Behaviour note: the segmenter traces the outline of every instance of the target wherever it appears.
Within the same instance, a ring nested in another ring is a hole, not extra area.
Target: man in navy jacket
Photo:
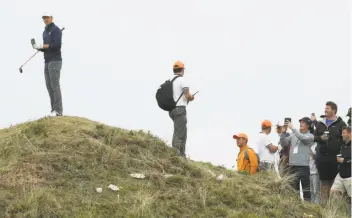
[[[334,196],[338,196],[343,193],[347,192],[349,199],[348,198],[349,205],[349,209],[351,209],[351,182],[352,184],[351,175],[351,127],[344,127],[343,130],[342,135],[344,143],[341,148],[341,152],[340,153],[337,157],[337,161],[339,165],[339,172],[336,177],[332,186],[331,191],[331,195]],[[351,213],[351,211],[348,212]]]
[[[45,70],[44,70],[46,85],[49,95],[51,103],[51,110],[52,116],[62,116],[63,110],[62,103],[62,99],[60,85],[60,72],[62,67],[61,46],[62,37],[62,33],[59,27],[54,24],[52,15],[47,13],[42,16],[42,18],[45,24],[45,29],[43,33],[43,45],[36,45],[35,48],[40,51],[44,53],[45,66]]]
[[[342,118],[336,115],[337,111],[337,104],[331,101],[327,101],[325,109],[325,118],[321,120],[317,123],[316,128],[314,134],[314,141],[317,142],[316,151],[316,158],[315,162],[318,170],[320,181],[321,202],[324,206],[328,201],[331,187],[333,184],[336,176],[338,172],[338,162],[336,161],[336,157],[340,152],[341,146],[343,145],[342,130],[346,125]]]

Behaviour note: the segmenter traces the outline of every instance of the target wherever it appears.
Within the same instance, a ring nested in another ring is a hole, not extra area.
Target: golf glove
[[[41,44],[39,45],[35,45],[35,49],[43,49],[43,45]]]

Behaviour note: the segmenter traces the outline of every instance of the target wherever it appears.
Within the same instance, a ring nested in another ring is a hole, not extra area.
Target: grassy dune
[[[56,117],[54,118],[45,118],[32,122],[20,124],[0,131],[0,217],[75,217],[88,218],[93,217],[197,217],[259,217],[322,217],[323,210],[319,206],[303,203],[290,187],[286,179],[278,179],[275,174],[263,173],[251,176],[241,174],[205,163],[196,162],[181,158],[161,140],[149,133],[141,131],[130,131],[111,127],[79,117]],[[144,179],[132,178],[131,173],[141,173],[145,175]],[[117,185],[121,189],[115,192],[107,188],[109,184]],[[224,179],[220,182],[215,177],[224,174]],[[95,192],[97,187],[104,188],[102,193]]]

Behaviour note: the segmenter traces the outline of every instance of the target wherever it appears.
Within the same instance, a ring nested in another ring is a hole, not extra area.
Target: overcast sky
[[[34,37],[40,43],[44,25],[40,17],[43,12],[53,13],[55,23],[60,27],[65,27],[62,46],[63,66],[61,75],[64,115],[84,117],[122,128],[150,130],[164,140],[171,141],[173,124],[167,113],[158,108],[155,97],[155,93],[159,85],[172,76],[172,65],[177,60],[183,61],[187,69],[185,77],[191,84],[191,92],[200,91],[195,101],[188,105],[188,138],[186,152],[192,159],[207,161],[231,167],[236,161],[238,149],[231,135],[237,132],[245,132],[250,136],[249,145],[254,145],[262,119],[269,119],[274,123],[290,116],[298,126],[298,119],[313,112],[319,115],[323,113],[326,101],[331,100],[339,105],[339,114],[345,116],[351,102],[349,64],[349,13],[348,1],[324,0],[298,0],[294,1],[272,0],[239,1],[235,0],[182,0],[176,1],[154,0],[142,0],[116,1],[111,0],[89,1],[68,1],[10,0],[0,8],[0,20],[2,45],[0,51],[1,62],[0,67],[0,127],[36,119],[50,113],[49,98],[45,85],[43,55],[39,54],[23,68],[24,73],[20,75],[18,68],[34,53],[29,40]],[[274,131],[271,136],[275,143],[279,139]]]

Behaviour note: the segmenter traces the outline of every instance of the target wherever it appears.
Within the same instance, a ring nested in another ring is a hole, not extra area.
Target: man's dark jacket
[[[45,62],[56,61],[60,61],[62,60],[61,53],[62,33],[59,27],[57,27],[53,22],[45,27],[45,29],[43,32],[43,44],[49,44],[49,48],[47,49],[41,49],[39,50],[44,52],[44,56]]]
[[[344,143],[342,137],[342,128],[346,126],[346,123],[341,119],[343,118],[339,117],[336,120],[327,127],[325,120],[325,118],[320,120],[316,125],[316,128],[314,134],[314,141],[317,142],[316,151],[317,158],[316,162],[332,162],[336,163],[336,155],[340,153],[341,149],[341,147]],[[328,141],[323,141],[321,138],[325,131],[329,131],[329,137]]]
[[[339,166],[339,173],[342,179],[343,178],[347,178],[351,177],[351,141],[348,141],[350,142],[344,144],[341,149],[341,154],[344,159],[343,163],[340,163]]]

